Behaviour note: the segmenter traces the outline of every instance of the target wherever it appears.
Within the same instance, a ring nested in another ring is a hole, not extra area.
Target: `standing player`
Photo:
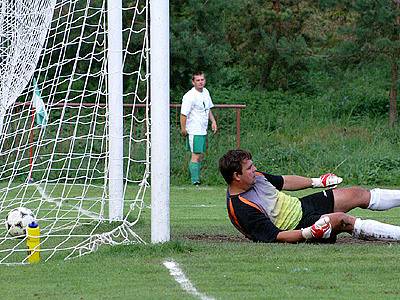
[[[201,163],[203,159],[206,148],[208,121],[210,119],[212,130],[215,134],[217,130],[217,125],[211,109],[214,106],[208,90],[205,88],[206,80],[203,72],[198,72],[193,74],[192,79],[193,88],[186,93],[183,97],[182,102],[180,119],[181,133],[186,139],[186,147],[191,153],[191,160],[189,164],[189,170],[192,184],[196,185],[200,185],[200,177]]]
[[[369,190],[359,187],[354,187],[338,189],[330,189],[301,198],[293,197],[281,192],[281,190],[297,190],[314,187],[333,187],[342,182],[341,178],[333,174],[325,174],[318,178],[310,178],[293,175],[278,176],[256,171],[251,154],[243,150],[230,150],[220,158],[219,167],[221,173],[228,185],[227,196],[227,207],[229,216],[234,226],[249,239],[256,242],[287,242],[294,243],[309,240],[330,241],[334,242],[338,233],[346,232],[360,239],[391,241],[400,241],[400,227],[391,225],[368,219],[363,220],[345,213],[356,207],[373,210],[385,210],[400,206],[400,190],[376,189]]]

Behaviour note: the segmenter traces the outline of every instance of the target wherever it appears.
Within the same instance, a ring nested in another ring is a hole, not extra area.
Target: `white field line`
[[[77,207],[76,206],[64,203],[61,202],[63,201],[58,201],[53,198],[51,198],[47,195],[45,191],[39,184],[35,184],[36,187],[39,192],[44,200],[47,202],[55,203],[58,207],[65,206],[75,209],[81,213],[81,214],[85,215],[94,219],[99,219],[100,217],[100,215],[84,209]]]
[[[178,264],[175,261],[171,260],[169,261],[164,261],[163,264],[169,271],[171,276],[173,276],[176,282],[180,285],[182,289],[193,296],[200,298],[202,300],[214,300],[214,298],[210,297],[207,296],[197,291],[197,290],[194,286],[189,280],[180,268]]]

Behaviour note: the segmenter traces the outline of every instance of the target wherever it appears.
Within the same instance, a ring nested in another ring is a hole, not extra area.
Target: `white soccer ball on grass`
[[[26,234],[26,227],[32,222],[36,221],[36,219],[32,211],[29,209],[25,207],[19,207],[10,211],[7,216],[6,219],[5,225],[9,235],[14,236],[25,236]]]

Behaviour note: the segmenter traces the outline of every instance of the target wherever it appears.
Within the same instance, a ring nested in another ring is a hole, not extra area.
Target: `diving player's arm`
[[[305,240],[302,234],[301,230],[290,230],[288,231],[283,231],[279,232],[276,238],[276,242],[280,242],[293,243],[301,242]]]
[[[300,242],[305,240],[314,239],[325,239],[330,238],[332,231],[332,226],[330,222],[330,218],[327,216],[321,218],[311,226],[300,230],[295,230],[283,231],[279,232],[276,238],[276,242],[284,242],[293,243]]]
[[[272,185],[274,185],[276,189],[281,190],[299,190],[307,188],[311,188],[313,182],[311,178],[304,177],[295,175],[273,175],[268,173],[262,172],[261,172],[267,179]]]
[[[332,173],[329,173],[322,175],[318,178],[310,178],[301,176],[293,175],[286,175],[282,176],[283,178],[283,190],[299,190],[307,188],[334,188],[344,180]]]
[[[299,190],[312,187],[312,179],[310,178],[294,175],[284,175],[283,178],[283,190],[287,190],[292,191]]]

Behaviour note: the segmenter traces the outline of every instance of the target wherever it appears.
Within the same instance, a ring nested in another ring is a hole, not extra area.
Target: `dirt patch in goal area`
[[[341,236],[337,238],[336,244],[375,244],[388,245],[392,243],[394,242],[382,241],[374,241],[362,240],[354,238],[353,238],[350,236]]]
[[[219,234],[215,235],[205,234],[194,234],[192,235],[185,235],[183,238],[186,240],[197,241],[220,242],[238,242],[247,243],[252,242],[244,237],[238,236],[231,236]],[[393,242],[377,241],[369,241],[356,239],[349,236],[338,236],[337,239],[336,244],[377,244],[388,245]]]
[[[202,234],[195,234],[191,235],[186,235],[182,237],[186,240],[197,241],[219,242],[250,242],[249,240],[243,237],[239,236],[231,236],[219,234],[218,235]]]

